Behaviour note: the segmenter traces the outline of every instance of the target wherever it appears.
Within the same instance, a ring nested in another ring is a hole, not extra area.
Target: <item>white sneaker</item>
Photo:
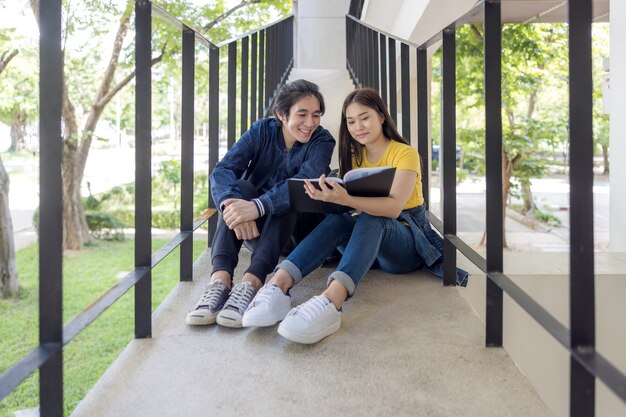
[[[292,309],[279,326],[278,333],[284,337],[292,341],[305,344],[310,344],[315,343],[332,334],[339,330],[341,323],[341,314],[327,297],[323,296],[315,296],[306,302]]]
[[[262,287],[258,292],[243,315],[242,322],[243,327],[265,327],[272,326],[284,319],[291,309],[291,300],[290,296],[284,294],[280,288],[273,284],[269,284]]]
[[[225,303],[222,310],[217,315],[216,321],[219,325],[227,327],[238,328],[242,328],[242,316],[253,298],[256,292],[251,283],[246,281],[243,281],[236,285],[231,291],[229,298]]]

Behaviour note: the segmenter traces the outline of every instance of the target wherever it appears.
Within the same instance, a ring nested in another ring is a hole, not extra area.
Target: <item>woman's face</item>
[[[288,149],[297,141],[303,143],[307,143],[310,139],[313,133],[320,124],[321,115],[320,104],[319,100],[313,96],[306,96],[295,103],[289,110],[288,115],[278,115],[279,120],[283,123],[283,135]]]
[[[346,109],[346,119],[348,131],[352,137],[362,145],[368,145],[384,137],[382,131],[382,126],[384,122],[384,116],[374,109],[355,102],[348,105]]]

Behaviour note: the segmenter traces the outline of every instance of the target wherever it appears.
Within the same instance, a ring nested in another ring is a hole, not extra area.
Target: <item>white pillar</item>
[[[297,41],[295,68],[318,69],[346,69],[345,21],[345,16],[349,9],[350,0],[298,0],[296,13]]]
[[[609,229],[609,251],[614,252],[626,252],[626,204],[626,184],[624,180],[626,176],[626,117],[622,117],[626,109],[626,49],[623,42],[626,37],[626,2],[622,0],[610,0],[610,92],[609,96],[610,104],[610,164]]]

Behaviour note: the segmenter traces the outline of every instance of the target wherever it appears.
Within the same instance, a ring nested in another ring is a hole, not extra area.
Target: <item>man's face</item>
[[[279,120],[282,122],[282,129],[287,147],[290,148],[296,141],[302,143],[307,143],[310,139],[313,133],[320,124],[321,115],[320,104],[319,100],[313,96],[306,96],[295,103],[289,110],[288,115],[278,115]]]

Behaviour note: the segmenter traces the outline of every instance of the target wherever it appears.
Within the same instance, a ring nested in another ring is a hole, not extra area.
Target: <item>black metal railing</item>
[[[592,0],[569,0],[569,11],[570,189],[570,329],[565,326],[518,286],[503,271],[502,146],[502,105],[501,6],[499,0],[484,0],[469,12],[421,45],[417,45],[372,27],[350,15],[346,16],[347,68],[356,86],[376,87],[388,103],[391,115],[397,120],[397,90],[401,96],[402,110],[401,126],[404,137],[411,138],[409,67],[409,50],[416,50],[417,86],[417,148],[421,156],[428,155],[429,107],[427,69],[427,48],[438,42],[442,42],[442,162],[443,220],[428,212],[429,220],[444,237],[444,285],[454,285],[457,250],[486,274],[486,346],[502,347],[504,291],[570,353],[570,416],[592,416],[595,412],[595,383],[597,377],[626,404],[626,376],[595,349],[594,249],[593,244],[593,183],[591,34]],[[457,27],[481,17],[484,28],[486,198],[486,258],[477,252],[456,235],[456,174],[455,163],[456,131],[456,61],[455,32]],[[429,206],[429,175],[423,175],[425,204]],[[396,47],[400,44],[400,81],[396,80]]]
[[[191,281],[193,264],[192,240],[194,231],[206,222],[207,218],[193,219],[194,137],[194,116],[196,44],[202,45],[209,53],[209,118],[208,173],[216,165],[219,153],[220,93],[219,72],[221,48],[228,48],[227,104],[228,146],[234,143],[236,135],[236,114],[239,110],[241,132],[245,131],[249,123],[268,114],[274,94],[286,80],[293,65],[293,16],[216,46],[196,31],[148,0],[135,0],[136,115],[135,238],[135,268],[86,309],[64,325],[62,321],[62,188],[61,165],[62,160],[61,121],[62,82],[61,1],[46,1],[40,3],[40,160],[39,315],[40,344],[0,377],[0,401],[6,397],[30,375],[39,370],[40,392],[40,416],[63,417],[63,346],[71,341],[130,289],[135,287],[135,337],[140,338],[152,337],[151,270],[180,245],[180,281]],[[152,255],[151,229],[152,215],[151,199],[152,85],[151,75],[153,14],[180,31],[182,44],[181,135],[181,205],[180,232]],[[209,221],[209,246],[216,226],[216,216],[210,216]],[[241,72],[237,74],[237,48],[241,45]],[[241,80],[240,95],[237,103],[237,76]],[[209,196],[208,208],[216,208]]]

